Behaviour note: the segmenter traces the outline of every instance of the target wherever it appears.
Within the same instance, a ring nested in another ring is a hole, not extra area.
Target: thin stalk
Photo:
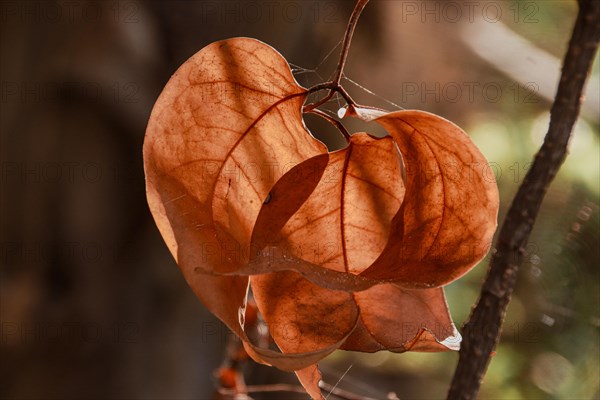
[[[340,85],[341,78],[343,74],[344,67],[347,59],[352,38],[359,18],[369,0],[358,0],[356,5],[351,15],[344,37],[340,57],[334,74],[334,78],[330,81],[325,83],[323,89],[328,88],[329,92],[324,98],[314,103],[305,106],[305,113],[316,108],[330,100],[336,92],[341,94],[350,105],[354,105],[356,104],[349,95]]]
[[[359,18],[363,10],[369,1],[370,0],[358,0],[356,5],[350,18],[346,31],[338,64],[334,77],[332,81],[337,85],[339,85],[343,72],[344,67],[346,62],[352,37]]]

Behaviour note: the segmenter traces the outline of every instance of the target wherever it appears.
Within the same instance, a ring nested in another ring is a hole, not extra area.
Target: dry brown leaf
[[[253,273],[264,270],[295,270],[322,286],[340,290],[363,290],[378,282],[357,276],[379,256],[388,238],[392,219],[400,207],[404,193],[401,158],[391,137],[375,138],[363,133],[351,135],[351,141],[345,149],[326,155],[319,155],[300,164],[283,176],[272,189],[269,202],[263,206],[255,225],[252,240],[252,248],[259,250],[252,254],[250,269]]]
[[[146,174],[148,203],[163,237],[189,284],[201,301],[247,343],[242,319],[247,293],[248,278],[244,276],[216,276],[212,274],[234,272],[247,262],[251,231],[261,206],[272,186],[286,169],[310,157],[326,152],[326,148],[304,129],[300,110],[307,91],[296,84],[286,60],[270,47],[254,39],[237,38],[214,43],[204,48],[182,65],[169,81],[154,106],[147,129],[144,145],[144,165]],[[246,343],[248,351],[253,357],[289,370],[303,368],[323,357],[322,352],[287,356]]]
[[[316,349],[323,350],[323,356],[337,349],[370,352],[388,350],[396,352],[412,351],[437,351],[458,350],[461,339],[453,324],[449,314],[442,289],[407,290],[392,284],[376,285],[367,290],[354,293],[324,288],[315,284],[296,272],[278,272],[273,274],[255,275],[250,278],[254,297],[274,340],[283,353],[312,352]],[[304,378],[301,382],[309,392],[318,390],[317,381]]]
[[[204,273],[232,271],[245,262],[254,221],[271,187],[288,167],[327,150],[304,129],[300,110],[307,91],[297,85],[285,60],[270,47],[254,39],[237,38],[214,43],[204,48],[182,65],[169,81],[154,107],[147,130],[144,151],[149,203],[164,238],[179,264],[193,264]],[[223,262],[216,265],[206,262],[206,253],[218,252]],[[215,234],[234,238],[235,243],[216,239]]]
[[[367,290],[356,293],[327,289],[317,285],[295,272],[280,272],[271,274],[251,276],[251,285],[258,307],[266,321],[272,336],[283,353],[307,352],[326,347],[331,348],[344,342],[343,349],[370,352],[385,350],[400,352],[411,350],[430,351],[458,350],[460,338],[452,323],[441,288],[418,290],[403,289],[393,284],[376,285]],[[432,336],[422,336],[423,331],[429,332]]]
[[[449,313],[442,288],[416,290],[404,289],[394,284],[381,284],[364,291],[353,293],[354,299],[360,311],[359,324],[344,344],[341,349],[368,352],[387,350],[395,352],[416,351],[433,352],[437,351],[458,350],[460,345],[461,338],[453,323]]]
[[[446,119],[426,112],[410,110],[387,113],[380,113],[367,109],[354,109],[355,114],[364,119],[378,122],[391,134],[403,155],[406,174],[406,193],[401,212],[394,219],[389,241],[379,258],[361,275],[371,279],[391,280],[407,288],[424,288],[444,285],[462,276],[484,257],[489,250],[496,227],[499,199],[496,181],[485,158],[464,131]]]

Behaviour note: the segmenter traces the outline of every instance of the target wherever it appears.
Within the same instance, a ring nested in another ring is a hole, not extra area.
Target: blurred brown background
[[[332,74],[352,0],[243,1],[147,1],[120,0],[4,1],[0,3],[1,50],[0,145],[0,398],[15,399],[209,399],[213,391],[212,372],[221,362],[227,331],[202,306],[187,287],[154,224],[145,202],[142,148],[145,126],[154,102],[171,74],[189,57],[212,41],[237,36],[255,37],[273,46],[291,62],[299,82],[307,86],[321,82]],[[499,185],[503,215],[547,129],[547,113],[576,11],[575,1],[372,1],[361,18],[350,53],[344,84],[360,103],[389,108],[419,108],[439,114],[463,126],[488,158]],[[599,201],[598,67],[596,63],[584,110],[571,147],[571,155],[548,195],[527,250],[527,257],[498,351],[492,362],[481,395],[481,399],[598,398],[600,368]],[[393,391],[402,399],[444,397],[457,359],[457,354],[353,354],[338,352],[322,364],[326,379],[334,384],[351,365],[340,386],[378,399]],[[447,290],[449,305],[459,327],[477,296],[487,260]],[[291,375],[251,366],[247,374],[249,384],[292,381]],[[333,129],[319,121],[307,118],[310,129],[334,149],[342,143]],[[354,131],[366,126],[348,125]]]

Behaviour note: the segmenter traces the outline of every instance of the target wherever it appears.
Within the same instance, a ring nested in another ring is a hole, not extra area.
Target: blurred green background
[[[341,39],[354,2],[342,0],[256,1],[9,1],[1,1],[0,222],[0,397],[10,399],[210,399],[213,393],[212,371],[221,364],[227,331],[197,300],[185,283],[153,223],[145,201],[141,148],[148,115],[165,82],[181,63],[210,42],[234,36],[253,36],[275,47],[291,62],[298,81],[307,86],[323,81],[333,72]],[[414,108],[436,113],[464,127],[488,159],[501,191],[500,222],[546,132],[551,101],[576,13],[576,1],[371,1],[360,20],[346,67],[344,85],[360,103],[391,109]],[[596,62],[569,156],[546,197],[528,245],[516,293],[509,308],[502,337],[480,393],[480,399],[587,399],[600,397],[600,249],[599,66]],[[444,398],[458,357],[455,353],[364,354],[337,352],[321,363],[326,380],[333,385],[351,367],[338,386],[379,399],[394,391],[401,399],[435,399]],[[447,287],[448,304],[459,328],[476,300],[487,265],[487,258],[465,277]],[[292,375],[249,365],[247,383],[294,382]],[[321,121],[306,117],[310,130],[333,149],[342,145],[341,136]],[[348,124],[350,131],[372,129],[366,125]],[[340,105],[334,100],[327,107],[334,113]],[[261,398],[292,398],[281,395]]]

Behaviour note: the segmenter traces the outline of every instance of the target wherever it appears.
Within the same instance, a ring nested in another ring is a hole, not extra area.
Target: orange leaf
[[[251,264],[252,272],[263,270],[295,270],[322,286],[340,290],[362,290],[378,282],[364,279],[358,275],[376,259],[384,248],[389,234],[392,219],[400,207],[404,193],[401,158],[391,137],[375,138],[363,133],[352,135],[347,148],[327,155],[319,155],[300,164],[283,176],[272,189],[269,203],[263,206],[255,225],[252,240],[252,249],[263,250],[252,254]]]
[[[437,287],[448,283],[463,275],[485,256],[489,250],[496,227],[499,202],[498,191],[494,177],[490,173],[487,161],[471,140],[459,127],[439,116],[425,112],[408,110],[389,113],[382,113],[367,109],[353,109],[354,114],[366,120],[373,120],[385,127],[398,145],[404,158],[406,174],[406,193],[401,212],[394,218],[390,239],[379,258],[361,276],[372,279],[392,280],[405,287],[414,288]]]
[[[358,326],[344,344],[341,349],[368,352],[387,350],[395,352],[414,351],[433,352],[437,351],[458,350],[460,345],[461,337],[453,323],[448,310],[442,288],[418,290],[404,289],[394,284],[382,284],[360,292],[354,293],[354,300],[360,310],[360,318]]]
[[[273,338],[283,353],[312,352],[319,350],[342,348],[349,350],[368,352],[383,350],[402,352],[410,350],[423,351],[433,351],[458,350],[460,337],[453,324],[447,308],[442,289],[411,290],[403,289],[393,284],[381,284],[364,291],[353,293],[323,288],[304,278],[296,272],[279,272],[271,274],[251,276],[251,287],[259,309],[263,315]]]
[[[288,167],[327,150],[307,132],[303,124],[300,110],[307,91],[296,84],[286,60],[270,47],[254,39],[236,38],[214,43],[201,50],[180,67],[168,82],[155,105],[150,118],[144,144],[144,162],[149,206],[163,237],[189,284],[201,301],[247,343],[239,315],[243,315],[247,293],[248,277],[213,276],[220,273],[233,273],[247,262],[251,231],[257,215],[272,186]],[[251,356],[287,369],[298,369],[312,364],[322,357],[321,353],[289,357],[245,343]]]

